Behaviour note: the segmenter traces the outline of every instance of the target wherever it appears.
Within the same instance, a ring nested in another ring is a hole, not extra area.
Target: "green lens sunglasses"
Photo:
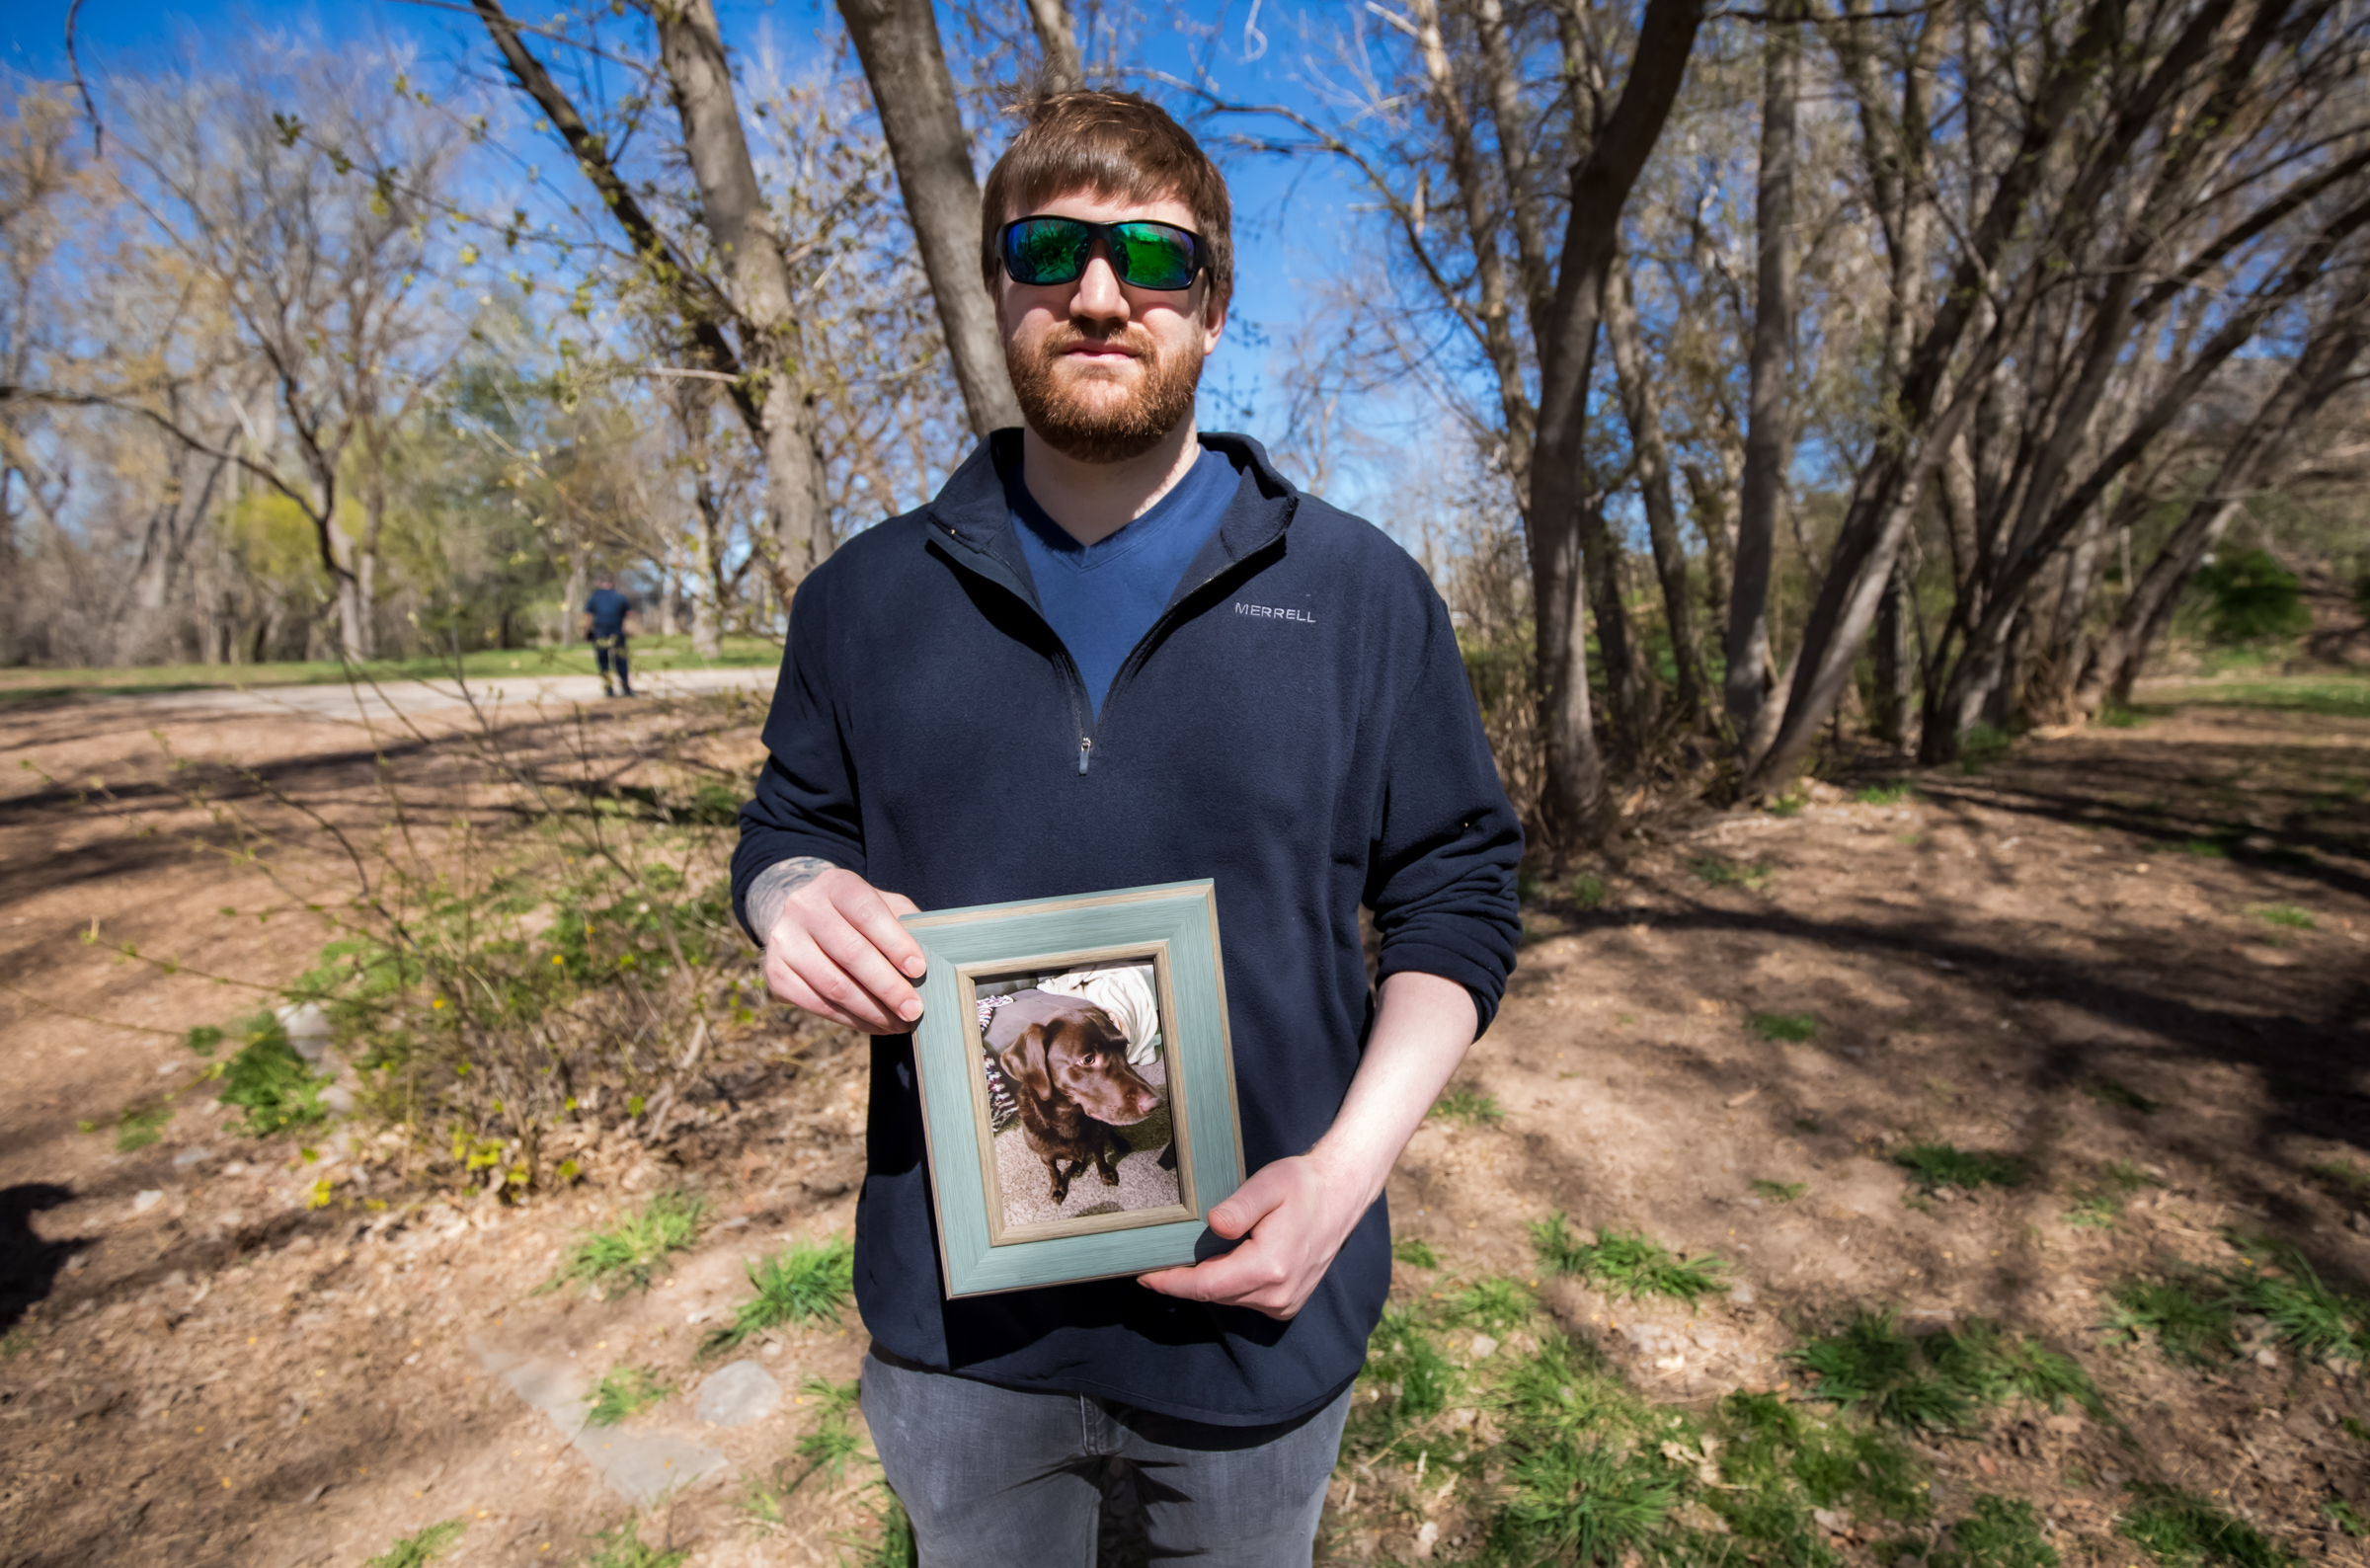
[[[998,249],[1003,269],[1014,282],[1026,285],[1064,284],[1075,281],[1083,274],[1098,241],[1109,256],[1118,278],[1127,285],[1156,290],[1186,290],[1207,264],[1204,241],[1191,231],[1165,223],[1138,220],[1105,224],[1059,216],[1035,215],[1009,222],[1001,232]]]

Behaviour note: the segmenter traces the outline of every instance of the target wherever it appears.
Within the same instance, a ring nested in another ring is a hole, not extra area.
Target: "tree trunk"
[[[712,0],[677,0],[654,9],[663,60],[681,123],[686,155],[700,195],[702,217],[730,271],[732,302],[750,330],[743,349],[750,371],[764,380],[760,440],[767,466],[767,514],[773,549],[770,565],[785,601],[830,548],[818,424],[798,358],[792,284],[771,209],[763,198],[750,154]]]
[[[1812,607],[1794,664],[1784,715],[1767,751],[1752,765],[1741,790],[1747,800],[1764,796],[1790,779],[1850,676],[1851,663],[1867,634],[1911,519],[1942,452],[1963,427],[1971,399],[1960,397],[1936,409],[1978,302],[1990,296],[1981,285],[2019,225],[2044,170],[2043,154],[2057,139],[2102,56],[2113,46],[2115,0],[2091,0],[2066,49],[2054,58],[2030,100],[2021,143],[2003,171],[1901,375],[1891,417],[1856,480],[1819,596]],[[1960,372],[1971,379],[1988,375],[2003,350],[1995,335]],[[1934,744],[1930,723],[1922,743]]]
[[[1601,839],[1610,824],[1603,764],[1593,728],[1580,605],[1580,515],[1585,500],[1584,436],[1586,398],[1607,270],[1612,263],[1621,210],[1666,121],[1681,85],[1702,16],[1701,0],[1647,0],[1627,80],[1615,108],[1572,172],[1562,251],[1550,309],[1534,321],[1540,366],[1539,438],[1532,470],[1527,534],[1532,563],[1540,702],[1547,764],[1541,800],[1542,827],[1558,852]]]
[[[975,435],[1022,423],[1005,367],[994,306],[981,275],[982,197],[931,0],[840,0],[839,7],[871,88]],[[1031,0],[1033,18],[1041,5],[1059,7],[1059,0]]]
[[[2180,591],[2252,493],[2278,472],[2300,431],[2349,380],[2354,361],[2370,344],[2370,276],[2358,277],[2224,456],[2210,484],[2191,504],[2138,583],[2131,583],[2114,622],[2091,654],[2071,701],[2082,717],[2094,717],[2106,702],[2125,707],[2149,652],[2170,622]]]
[[[1607,279],[1606,326],[1630,440],[1673,655],[1679,720],[1691,729],[1699,718],[1702,696],[1702,673],[1696,640],[1687,560],[1680,537],[1669,457],[1653,371],[1648,364],[1631,293],[1626,258],[1618,256]]]
[[[583,607],[589,598],[590,569],[588,554],[581,539],[571,536],[568,548],[568,570],[565,582],[564,600],[561,606],[559,644],[565,648],[580,641]]]
[[[1873,728],[1877,738],[1899,754],[1910,750],[1909,719],[1916,702],[1916,666],[1909,634],[1912,617],[1910,602],[1911,586],[1905,564],[1897,561],[1878,611],[1873,640],[1875,674],[1872,710]]]
[[[1085,87],[1082,59],[1067,9],[1061,0],[1026,0],[1029,13],[1041,49],[1040,91],[1049,94],[1072,92]]]
[[[1754,328],[1749,357],[1748,425],[1739,505],[1736,554],[1725,640],[1724,705],[1736,734],[1740,767],[1750,769],[1767,748],[1784,710],[1777,691],[1768,616],[1777,523],[1792,450],[1791,362],[1796,282],[1793,205],[1799,85],[1799,38],[1788,8],[1767,37],[1761,150],[1756,216],[1758,258]]]

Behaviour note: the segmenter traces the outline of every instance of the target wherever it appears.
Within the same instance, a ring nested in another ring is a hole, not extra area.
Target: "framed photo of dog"
[[[1239,1187],[1244,1174],[1213,887],[1207,880],[1054,900],[922,912],[903,917],[928,958],[914,1042],[945,1293],[954,1297],[1132,1274],[1195,1261],[1210,1210]]]

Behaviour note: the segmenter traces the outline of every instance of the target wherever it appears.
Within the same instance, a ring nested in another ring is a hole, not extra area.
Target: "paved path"
[[[487,711],[540,707],[564,712],[572,704],[598,704],[605,700],[596,674],[543,675],[518,674],[460,683],[451,679],[207,689],[99,700],[135,700],[165,712],[190,715],[231,713],[276,715],[332,722],[382,721],[398,714],[418,714],[476,705]],[[638,697],[685,696],[734,689],[769,693],[777,675],[773,667],[727,667],[636,673]]]

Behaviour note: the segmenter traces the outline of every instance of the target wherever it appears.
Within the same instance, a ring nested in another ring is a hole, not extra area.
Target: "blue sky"
[[[1283,413],[1273,377],[1280,345],[1308,313],[1324,272],[1357,254],[1356,196],[1335,166],[1245,155],[1226,160],[1237,208],[1238,295],[1227,339],[1205,375],[1205,421],[1246,425],[1253,434],[1277,437]],[[215,0],[85,0],[78,21],[78,46],[86,74],[187,53],[203,63],[210,50],[230,51],[252,30],[290,30],[336,40],[410,40],[429,74],[463,57],[486,64],[485,40],[473,18],[449,9],[380,0],[320,4]],[[1226,41],[1214,58],[1225,90],[1242,101],[1307,100],[1296,74],[1289,14],[1271,6],[1259,14],[1269,44],[1260,60],[1243,63],[1242,5],[1203,0],[1226,28]],[[719,0],[720,16],[728,40],[746,46],[767,29],[786,49],[835,47],[841,27],[830,0]],[[64,29],[68,0],[16,0],[0,22],[0,60],[17,72],[53,79],[65,77]],[[1141,38],[1124,54],[1145,65],[1183,72],[1187,67],[1186,39],[1160,31]],[[513,0],[514,15],[543,12],[535,0]],[[1015,29],[1025,26],[1022,0],[1009,0]]]

